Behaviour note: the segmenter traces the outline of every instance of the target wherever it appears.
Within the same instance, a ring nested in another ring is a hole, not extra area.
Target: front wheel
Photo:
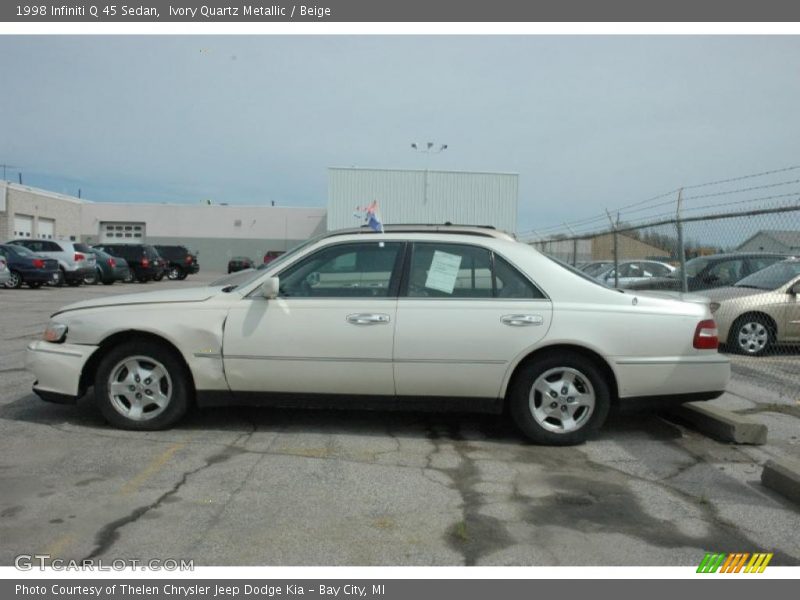
[[[83,278],[83,283],[87,285],[96,285],[102,278],[102,274],[96,268],[91,274],[87,275]]]
[[[585,442],[588,437],[603,425],[607,417],[610,405],[609,385],[604,375],[592,361],[579,354],[568,352],[558,352],[552,355],[532,361],[523,367],[516,377],[510,390],[509,400],[512,417],[517,425],[527,437],[536,443],[548,445],[573,445]]]
[[[188,371],[178,356],[170,349],[156,342],[146,341],[130,341],[113,348],[102,360],[97,371],[95,381],[95,398],[102,414],[109,423],[119,428],[135,430],[156,430],[170,427],[183,417],[188,410],[191,386]]]
[[[775,334],[773,325],[765,318],[759,315],[744,315],[736,320],[732,326],[728,338],[728,344],[738,353],[751,356],[762,356],[770,350],[775,341]]]

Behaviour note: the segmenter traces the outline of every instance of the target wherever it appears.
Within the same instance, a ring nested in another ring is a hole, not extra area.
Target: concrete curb
[[[757,422],[749,417],[741,415],[701,402],[694,402],[684,404],[672,413],[692,425],[701,432],[721,441],[743,444],[764,445],[767,440],[767,426]]]
[[[764,486],[771,489],[796,503],[800,504],[800,461],[792,459],[785,459],[770,459],[764,466],[761,477],[761,481]]]

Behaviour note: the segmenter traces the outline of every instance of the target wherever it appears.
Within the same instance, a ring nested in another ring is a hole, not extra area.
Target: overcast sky
[[[800,161],[800,39],[796,37],[462,36],[275,36],[241,37],[155,36],[13,37],[0,37],[0,114],[0,161],[22,167],[24,183],[73,194],[100,201],[214,202],[322,206],[327,202],[327,166],[421,168],[426,159],[409,148],[411,141],[448,143],[449,150],[429,157],[430,168],[520,173],[519,230],[561,223],[634,202],[683,185],[793,165]]]

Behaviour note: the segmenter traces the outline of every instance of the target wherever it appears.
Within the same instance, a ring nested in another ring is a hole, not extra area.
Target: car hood
[[[731,286],[727,287],[718,288],[704,292],[711,300],[718,302],[732,299],[764,294],[769,292],[771,290],[758,289],[742,287]]]
[[[55,315],[70,311],[85,309],[136,304],[152,304],[198,302],[202,302],[216,295],[219,292],[204,286],[183,289],[159,291],[111,296],[74,303],[61,308]]]

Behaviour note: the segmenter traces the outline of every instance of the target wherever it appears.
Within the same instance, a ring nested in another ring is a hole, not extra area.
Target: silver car
[[[41,256],[56,259],[59,264],[59,275],[56,284],[61,285],[65,282],[70,285],[75,286],[81,285],[86,277],[90,277],[95,273],[96,265],[96,258],[88,245],[77,242],[54,240],[18,239],[7,243],[25,247]]]
[[[6,260],[2,257],[0,257],[0,287],[3,287],[9,281],[11,277],[10,275],[10,271],[7,266]]]

